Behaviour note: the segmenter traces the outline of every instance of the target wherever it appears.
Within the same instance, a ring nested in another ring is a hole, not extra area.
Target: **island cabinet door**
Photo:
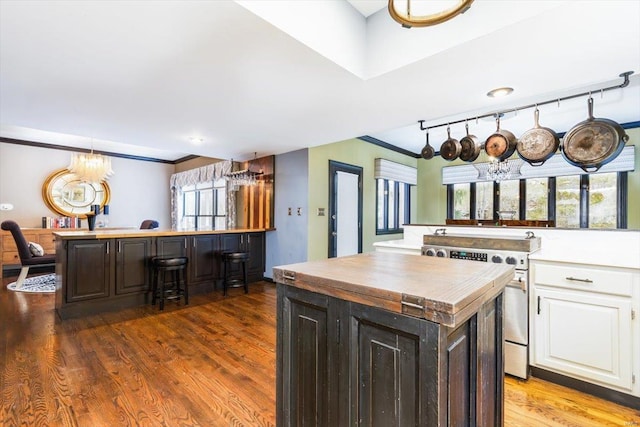
[[[245,249],[250,255],[247,271],[249,281],[257,281],[263,279],[265,270],[265,234],[262,232],[252,232],[245,235]]]
[[[152,244],[151,238],[132,238],[130,239],[117,239],[115,243],[116,245],[116,294],[124,294],[148,291],[150,279],[149,261],[151,256]]]
[[[347,419],[338,417],[339,405],[344,405],[345,411],[348,406],[348,401],[339,398],[339,388],[338,383],[345,359],[339,360],[339,344],[337,340],[337,328],[340,308],[346,305],[326,296],[278,285],[277,384],[277,416],[276,425],[281,427],[298,426],[336,426],[347,425]]]
[[[428,321],[356,304],[350,304],[349,345],[351,420],[350,425],[411,427],[440,425],[438,418],[438,351],[439,325]]]
[[[219,235],[197,235],[190,238],[191,245],[190,262],[190,283],[211,281],[212,282],[220,276],[220,264],[218,255],[220,243]]]
[[[156,240],[156,256],[163,257],[181,257],[188,256],[187,252],[188,248],[187,237],[183,236],[173,236],[171,237],[158,237]]]
[[[109,240],[79,240],[69,242],[67,246],[67,270],[66,275],[67,283],[66,302],[72,302],[109,297],[113,276],[111,266],[112,247],[113,242]]]

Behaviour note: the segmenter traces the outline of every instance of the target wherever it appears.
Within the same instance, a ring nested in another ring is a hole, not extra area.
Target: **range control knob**
[[[443,249],[439,249],[436,254],[438,258],[439,257],[446,257],[447,255],[445,250]]]
[[[517,258],[513,256],[508,256],[506,259],[506,263],[512,265],[516,265],[517,263]]]
[[[503,262],[503,258],[499,255],[493,255],[491,259],[493,263],[501,263]]]
[[[428,248],[426,251],[426,256],[432,256],[432,257],[436,255],[436,253],[435,249],[431,248]]]

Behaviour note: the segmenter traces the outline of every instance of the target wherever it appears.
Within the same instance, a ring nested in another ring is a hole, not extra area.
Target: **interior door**
[[[350,255],[362,252],[362,168],[356,166],[330,160],[329,167],[330,184],[329,205],[329,247],[328,256],[333,257]]]

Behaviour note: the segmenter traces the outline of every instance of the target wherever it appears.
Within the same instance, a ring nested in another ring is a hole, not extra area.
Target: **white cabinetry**
[[[532,288],[530,329],[532,341],[530,352],[531,365],[635,396],[640,396],[640,388],[638,382],[640,367],[640,332],[638,316],[640,309],[640,274],[639,270],[546,261],[531,261]]]

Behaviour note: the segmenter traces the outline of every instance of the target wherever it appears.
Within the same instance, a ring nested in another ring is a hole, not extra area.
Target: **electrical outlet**
[[[302,215],[302,209],[303,208],[299,207],[297,209],[297,215],[300,216]]]
[[[292,208],[290,207],[286,208],[288,209],[288,216],[291,216],[292,214]]]
[[[317,212],[317,216],[325,216],[325,208],[318,208]]]

